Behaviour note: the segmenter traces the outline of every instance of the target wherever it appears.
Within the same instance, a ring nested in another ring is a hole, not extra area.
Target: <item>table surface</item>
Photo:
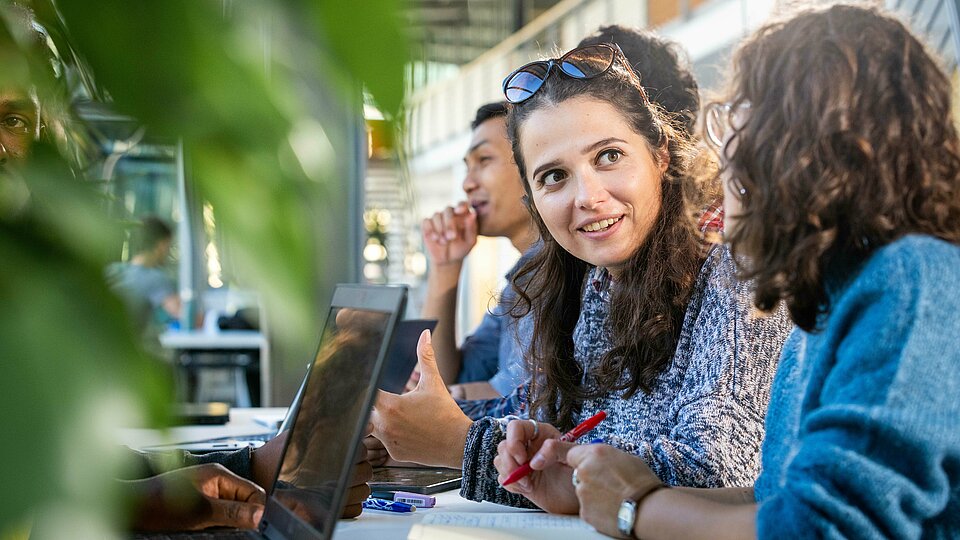
[[[201,330],[192,330],[190,331],[167,331],[160,335],[160,342],[163,347],[174,349],[259,349],[267,344],[267,338],[259,331],[231,330],[212,332]]]
[[[531,511],[502,506],[487,502],[478,503],[461,498],[457,489],[437,494],[437,506],[432,509],[420,509],[411,513],[399,513],[365,510],[358,518],[339,521],[335,531],[335,539],[364,540],[373,538],[387,540],[405,540],[414,524],[419,523],[428,514],[438,512],[505,513],[522,513]],[[133,448],[151,445],[197,441],[216,437],[248,435],[271,432],[269,428],[256,422],[254,418],[282,418],[287,408],[275,407],[271,408],[231,408],[230,421],[223,426],[178,426],[164,431],[144,429],[117,429],[117,441]]]

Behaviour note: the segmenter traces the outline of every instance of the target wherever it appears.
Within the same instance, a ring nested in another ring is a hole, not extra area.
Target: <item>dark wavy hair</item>
[[[760,29],[736,54],[734,78],[729,92],[734,108],[749,103],[746,122],[735,131],[735,148],[727,155],[726,173],[744,189],[739,225],[727,235],[733,250],[748,256],[741,260],[741,276],[756,281],[755,305],[766,311],[784,300],[796,325],[812,332],[830,307],[825,284],[831,269],[853,269],[878,248],[912,232],[931,235],[953,243],[960,243],[960,146],[951,113],[951,83],[937,63],[902,23],[876,9],[841,5],[802,13],[784,22],[770,24]]]
[[[525,200],[543,241],[542,248],[514,274],[513,283],[518,296],[510,313],[517,318],[533,310],[533,334],[528,363],[532,381],[531,414],[555,424],[562,429],[572,428],[573,418],[583,400],[604,396],[614,391],[624,391],[629,398],[639,390],[650,391],[655,379],[671,362],[695,279],[704,258],[704,248],[687,206],[688,172],[694,152],[687,132],[674,128],[659,108],[646,100],[636,76],[618,62],[603,75],[587,80],[577,80],[554,71],[535,95],[511,108],[507,123],[516,162],[524,182]],[[610,104],[646,140],[656,162],[662,159],[658,150],[665,147],[670,160],[661,185],[661,209],[647,238],[632,256],[612,291],[610,316],[613,346],[595,365],[591,373],[597,385],[581,386],[582,370],[574,359],[573,331],[580,313],[581,293],[590,265],[567,252],[551,235],[533,203],[532,193],[520,144],[524,122],[538,109],[582,97]]]
[[[577,47],[606,43],[618,45],[636,73],[640,74],[640,82],[650,99],[669,113],[683,125],[688,133],[694,133],[700,104],[698,85],[692,72],[685,51],[677,44],[647,30],[619,25],[600,26],[597,31],[581,40]]]

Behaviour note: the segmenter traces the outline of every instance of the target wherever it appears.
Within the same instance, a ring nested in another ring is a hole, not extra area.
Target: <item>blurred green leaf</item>
[[[114,109],[147,124],[151,136],[183,140],[189,161],[188,173],[201,198],[214,206],[218,223],[234,241],[232,255],[251,287],[265,293],[272,324],[290,339],[313,339],[317,292],[316,213],[324,211],[315,204],[345,189],[338,165],[363,158],[358,155],[339,155],[330,148],[352,148],[342,130],[343,117],[359,117],[361,88],[366,88],[387,116],[397,116],[403,96],[403,74],[409,50],[400,28],[398,0],[370,0],[362,6],[329,0],[255,1],[171,0],[148,2],[66,0],[43,12],[63,17],[66,35],[95,73],[97,87],[112,95]],[[109,428],[144,416],[155,423],[163,416],[162,404],[169,391],[167,374],[142,352],[116,298],[107,289],[102,276],[117,229],[105,219],[103,206],[89,185],[60,170],[43,167],[59,160],[40,153],[25,185],[0,177],[0,251],[5,269],[0,275],[0,335],[9,372],[0,387],[0,407],[6,413],[15,444],[0,446],[0,486],[0,535],[22,530],[24,520],[42,511],[50,528],[34,534],[56,537],[59,524],[76,524],[68,536],[99,538],[102,524],[118,519],[112,479],[120,463]],[[37,72],[17,59],[26,51],[0,45],[0,60],[19,81],[28,70],[37,85]],[[336,91],[334,111],[317,106],[318,92]]]

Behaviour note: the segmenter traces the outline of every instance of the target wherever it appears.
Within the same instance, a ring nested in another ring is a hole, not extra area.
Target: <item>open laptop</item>
[[[176,538],[243,538],[278,540],[325,540],[331,538],[353,470],[353,459],[361,443],[391,340],[406,299],[406,287],[338,285],[320,339],[318,350],[297,403],[278,472],[257,531],[201,531],[197,533],[178,533]],[[137,538],[158,538],[154,535],[142,535]]]

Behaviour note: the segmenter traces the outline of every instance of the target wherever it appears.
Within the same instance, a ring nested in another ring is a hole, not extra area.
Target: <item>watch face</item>
[[[627,499],[620,504],[617,516],[618,520],[618,528],[621,534],[629,537],[633,537],[633,526],[635,521],[636,511],[636,504],[633,500]]]

